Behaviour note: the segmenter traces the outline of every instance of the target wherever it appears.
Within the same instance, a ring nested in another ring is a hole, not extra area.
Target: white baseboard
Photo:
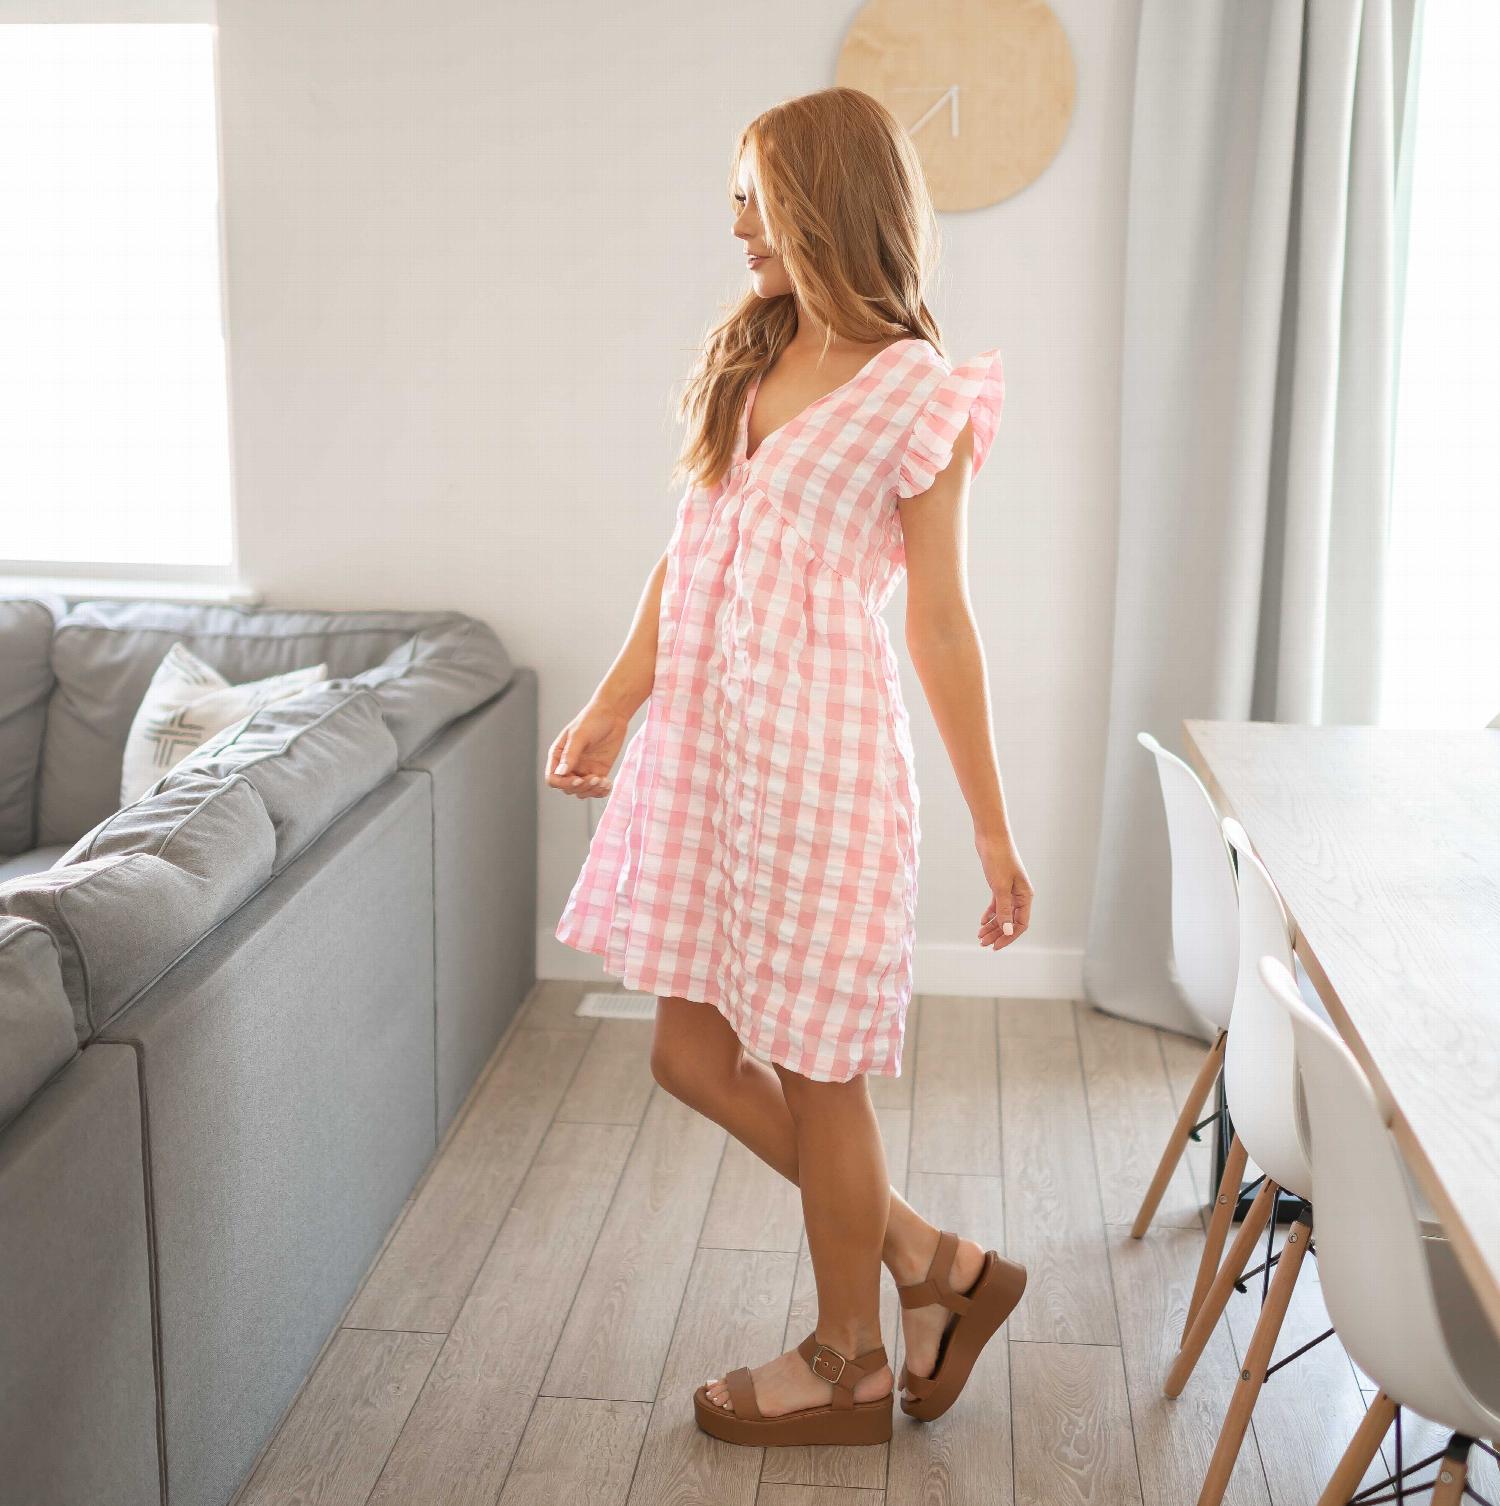
[[[1082,999],[1082,949],[1036,947],[1023,940],[997,952],[972,943],[917,945],[914,960],[914,991],[920,994],[942,994],[958,996],[1050,999]]]
[[[1082,999],[1082,950],[1031,947],[1024,940],[997,953],[973,944],[918,944],[914,960],[914,992],[961,996],[1054,999]],[[568,980],[593,983],[609,979],[598,959],[560,943],[549,929],[539,928],[537,940],[537,969],[539,978]]]

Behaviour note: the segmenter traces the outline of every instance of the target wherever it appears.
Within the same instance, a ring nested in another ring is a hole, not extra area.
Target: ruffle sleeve
[[[966,423],[973,420],[972,471],[977,476],[990,449],[999,422],[1004,396],[1004,374],[999,348],[988,349],[946,372],[929,396],[912,429],[898,467],[897,497],[907,498],[928,490],[952,458],[954,445]]]

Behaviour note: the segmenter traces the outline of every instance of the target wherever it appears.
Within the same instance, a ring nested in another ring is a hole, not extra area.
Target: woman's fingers
[[[552,787],[580,798],[596,798],[609,794],[611,782],[607,773],[588,773],[570,765],[564,734],[549,752],[545,783]]]
[[[558,735],[549,749],[546,762],[545,773],[546,782],[553,787],[562,787],[562,782],[558,774],[558,768],[568,734],[566,727]]]
[[[1020,900],[1013,901],[1008,909],[1003,908],[1001,903],[996,897],[987,908],[981,921],[978,936],[981,945],[997,950],[1002,949],[1018,938],[1027,927],[1021,913]]]

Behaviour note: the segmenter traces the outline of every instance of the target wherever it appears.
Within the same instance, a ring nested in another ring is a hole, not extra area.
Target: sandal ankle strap
[[[902,1308],[913,1308],[938,1303],[959,1314],[966,1312],[971,1303],[971,1298],[954,1290],[948,1282],[947,1275],[952,1268],[960,1240],[956,1233],[945,1230],[940,1232],[937,1246],[926,1277],[923,1281],[896,1288]]]
[[[834,1385],[832,1406],[840,1411],[854,1406],[853,1392],[859,1380],[887,1365],[888,1357],[882,1343],[858,1356],[848,1358],[832,1347],[818,1342],[815,1329],[796,1348],[816,1376]]]

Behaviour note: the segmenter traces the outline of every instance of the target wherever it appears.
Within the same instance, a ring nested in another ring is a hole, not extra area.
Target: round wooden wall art
[[[1075,72],[1071,50],[1061,25],[1045,0],[869,0],[858,13],[842,45],[834,82],[861,89],[879,99],[909,131],[920,152],[934,204],[940,210],[974,209],[1001,202],[1037,178],[1055,155],[1066,134],[1075,99]]]

